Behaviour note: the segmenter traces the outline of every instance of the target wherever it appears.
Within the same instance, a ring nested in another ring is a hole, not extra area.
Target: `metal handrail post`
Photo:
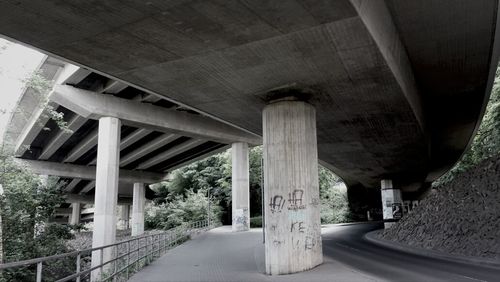
[[[37,282],[42,282],[42,272],[43,262],[38,262],[37,264],[36,281]]]
[[[101,248],[100,251],[100,274],[102,277],[103,273],[104,267],[103,269],[104,261],[104,248]]]
[[[126,272],[126,279],[129,280],[129,276],[130,260],[130,241],[127,241],[127,255]]]
[[[81,255],[80,251],[77,255],[76,268],[76,274],[81,274],[80,273],[81,269]],[[76,282],[80,282],[81,278],[81,277],[82,276],[78,275],[76,279]]]
[[[117,260],[118,254],[118,245],[115,245],[114,251],[115,253],[114,257],[115,259],[113,263],[114,267],[113,277],[113,281],[116,281],[117,268],[118,258]]]

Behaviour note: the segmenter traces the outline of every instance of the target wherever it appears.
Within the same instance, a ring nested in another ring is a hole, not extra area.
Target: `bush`
[[[170,229],[180,225],[186,222],[193,222],[207,219],[208,204],[208,200],[206,191],[202,190],[195,192],[191,189],[186,192],[186,196],[178,195],[167,202],[158,204],[151,204],[146,208],[145,223],[147,228],[156,229]],[[221,207],[211,201],[211,220],[220,220],[221,212]]]
[[[61,191],[62,184],[58,183],[58,179],[50,177],[47,184],[42,184],[39,177],[33,174],[25,168],[16,164],[10,156],[0,155],[0,182],[5,192],[0,198],[0,214],[2,218],[1,230],[3,247],[3,263],[29,259],[63,253],[68,251],[64,244],[64,240],[71,237],[68,227],[53,223],[48,223],[56,208],[63,202]],[[9,281],[33,281],[35,267],[27,267],[2,272],[2,279]],[[57,275],[64,270],[65,261],[57,261],[47,265],[45,274],[47,280],[55,280],[53,275]],[[37,229],[37,233],[34,226],[45,226]]]
[[[321,224],[328,224],[341,223],[350,221],[350,213],[347,196],[347,191],[344,185],[332,185],[322,192],[324,193],[320,199],[321,201]]]
[[[250,218],[250,226],[251,228],[255,228],[262,227],[262,216],[258,216],[260,217],[254,217]]]

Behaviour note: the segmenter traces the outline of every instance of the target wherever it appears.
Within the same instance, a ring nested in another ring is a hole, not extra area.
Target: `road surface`
[[[452,262],[442,259],[426,257],[387,248],[372,243],[363,238],[367,232],[383,227],[378,224],[353,224],[355,225],[336,226],[328,229],[324,229],[323,240],[323,244],[324,256],[327,256],[347,266],[377,279],[393,281],[472,281],[500,281],[500,270],[488,267],[484,267],[458,262]]]

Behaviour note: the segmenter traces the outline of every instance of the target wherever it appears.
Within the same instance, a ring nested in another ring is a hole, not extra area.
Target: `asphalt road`
[[[500,281],[500,270],[494,268],[468,264],[461,262],[453,262],[446,260],[417,255],[383,247],[368,241],[363,237],[367,232],[381,228],[381,224],[353,224],[355,225],[336,226],[327,230],[323,235],[323,244],[324,256],[328,256],[337,261],[349,267],[374,278],[383,280],[394,281],[468,281]]]

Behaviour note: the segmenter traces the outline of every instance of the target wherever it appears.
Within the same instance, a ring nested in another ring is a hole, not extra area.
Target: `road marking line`
[[[464,277],[468,279],[470,279],[476,281],[487,282],[486,280],[482,280],[470,277],[464,275],[458,274],[458,276]]]

